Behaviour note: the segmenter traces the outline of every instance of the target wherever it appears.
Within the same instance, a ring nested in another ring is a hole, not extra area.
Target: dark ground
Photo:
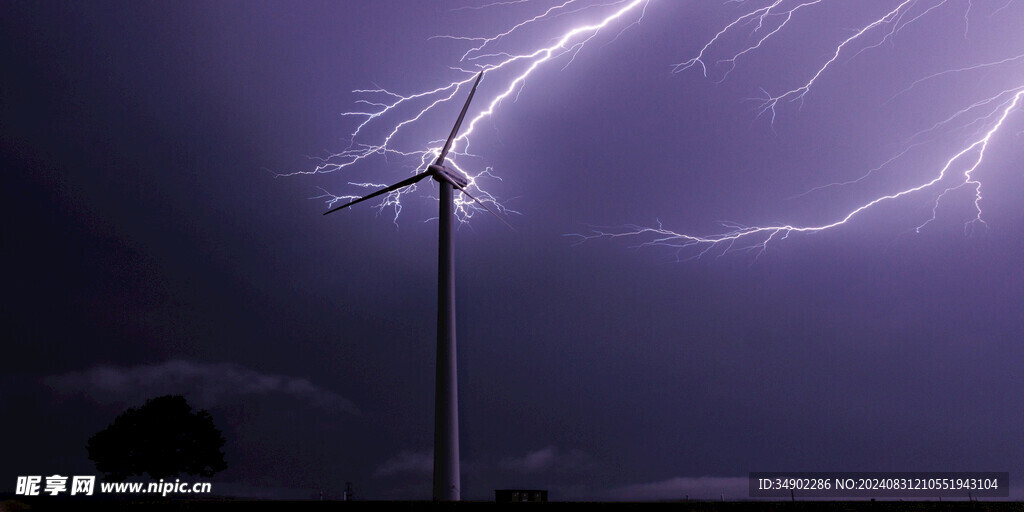
[[[828,501],[780,502],[719,502],[709,501],[644,503],[622,502],[563,502],[504,504],[468,501],[442,504],[426,501],[264,501],[242,500],[189,500],[175,499],[144,501],[136,500],[50,499],[39,497],[34,499],[0,501],[0,512],[28,511],[55,511],[89,509],[104,510],[159,510],[163,511],[184,510],[196,511],[289,510],[393,510],[426,510],[451,507],[466,510],[491,509],[511,506],[515,508],[567,509],[571,506],[582,505],[590,509],[615,510],[661,510],[704,512],[721,511],[730,512],[777,511],[785,512],[824,511],[857,511],[886,512],[909,511],[1024,511],[1023,502],[946,501],[913,502],[909,501],[864,501],[832,502]]]

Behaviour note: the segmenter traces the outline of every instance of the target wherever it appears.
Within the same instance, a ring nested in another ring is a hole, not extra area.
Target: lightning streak
[[[936,219],[941,204],[954,190],[971,190],[973,213],[965,223],[966,232],[985,224],[982,215],[982,184],[974,174],[982,164],[990,143],[1011,115],[1021,110],[1024,94],[1024,83],[976,101],[911,137],[906,148],[856,179],[815,187],[797,197],[828,187],[856,184],[885,167],[895,164],[910,151],[925,143],[915,140],[955,121],[964,121],[959,130],[980,126],[976,134],[951,151],[942,163],[912,186],[872,198],[825,223],[801,225],[793,224],[747,225],[732,222],[723,224],[724,230],[716,234],[701,236],[666,229],[660,222],[655,226],[630,225],[618,228],[594,229],[591,233],[566,235],[580,242],[597,238],[625,238],[638,241],[637,246],[669,246],[697,258],[709,253],[722,254],[732,251],[750,251],[761,254],[774,242],[786,239],[791,234],[820,232],[844,225],[862,213],[882,203],[894,201],[915,194],[930,194],[931,214],[914,228],[917,233]],[[739,59],[752,53],[790,24],[802,10],[820,3],[816,1],[790,2],[776,0],[766,5],[749,9],[735,17],[709,39],[694,57],[674,66],[674,73],[698,67],[704,77],[720,82],[734,69]],[[843,53],[852,53],[850,59],[894,39],[899,32],[909,25],[925,18],[946,4],[948,0],[903,0],[894,3],[892,8],[837,42],[825,60],[802,82],[781,94],[767,94],[755,109],[757,115],[769,114],[772,123],[781,104],[803,100],[825,73],[835,66]],[[1000,60],[941,71],[917,80],[896,94],[895,99],[927,81],[950,75],[1015,64],[1024,59],[1022,54]],[[741,36],[745,30],[747,44],[721,58],[710,57],[724,46],[725,38]],[[966,34],[966,18],[970,12],[970,4],[964,14]],[[714,73],[724,63],[724,71]]]
[[[973,189],[975,216],[966,223],[969,227],[983,222],[981,206],[981,183],[974,178],[973,173],[981,165],[990,141],[1013,111],[1019,108],[1024,97],[1024,86],[1014,91],[1001,103],[998,115],[984,134],[950,157],[932,178],[916,186],[878,197],[855,208],[837,220],[825,224],[806,226],[798,226],[786,224],[765,226],[746,226],[735,224],[725,224],[729,231],[713,236],[699,236],[674,232],[661,226],[655,227],[628,226],[620,231],[597,231],[588,235],[571,235],[581,241],[594,238],[648,237],[640,246],[661,245],[682,249],[693,247],[699,248],[698,257],[718,247],[723,253],[735,250],[756,250],[760,255],[772,241],[784,239],[793,233],[811,233],[831,229],[846,223],[862,212],[880,203],[893,200],[934,187],[941,189],[935,196],[931,217],[916,227],[917,232],[934,220],[940,202],[947,193],[965,187]],[[958,163],[964,170],[958,174],[949,172]]]
[[[777,105],[784,100],[793,101],[802,100],[811,90],[820,76],[833,65],[847,46],[869,33],[877,27],[888,25],[893,29],[884,37],[891,37],[901,28],[923,16],[927,11],[905,23],[899,23],[905,14],[907,9],[917,3],[917,0],[905,0],[883,16],[868,24],[838,44],[830,58],[818,68],[816,72],[804,83],[797,87],[777,95],[770,95],[758,108],[759,115],[770,111],[774,121]],[[944,0],[929,10],[945,3]]]
[[[504,212],[504,207],[479,185],[486,179],[495,178],[490,168],[471,171],[468,166],[470,139],[480,121],[495,114],[505,99],[516,99],[528,81],[540,69],[563,57],[566,65],[604,29],[617,26],[620,31],[641,22],[651,0],[613,0],[606,4],[596,0],[557,0],[529,15],[509,22],[506,29],[487,35],[438,35],[434,38],[470,43],[451,69],[462,78],[419,92],[402,94],[381,88],[357,90],[359,109],[343,114],[360,120],[350,135],[349,147],[321,159],[314,168],[280,175],[315,175],[344,170],[377,156],[415,160],[413,172],[422,172],[441,150],[442,140],[408,145],[403,138],[415,137],[411,130],[434,112],[441,114],[445,104],[459,97],[480,69],[488,72],[477,94],[485,100],[455,140],[449,166],[465,174],[474,193]],[[674,232],[659,224],[655,227],[629,226],[572,236],[581,241],[597,238],[641,239],[640,246],[657,245],[695,249],[696,255],[737,250],[764,251],[770,244],[794,234],[820,232],[841,226],[877,205],[915,195],[926,195],[932,203],[932,215],[916,225],[918,231],[934,221],[940,206],[955,190],[966,189],[973,193],[973,213],[964,225],[968,229],[982,225],[982,184],[974,173],[982,165],[991,141],[1024,101],[1024,82],[966,104],[938,123],[912,136],[903,150],[860,177],[813,188],[804,194],[828,187],[856,184],[882,169],[899,165],[904,155],[926,143],[919,139],[957,121],[961,130],[975,130],[954,147],[911,186],[866,200],[825,223],[749,225],[726,223],[724,232],[703,236]],[[726,0],[726,7],[739,10],[688,59],[671,67],[674,74],[697,68],[704,77],[720,83],[743,61],[749,59],[797,23],[813,23],[815,13],[827,0]],[[754,117],[767,116],[773,126],[780,107],[804,100],[834,68],[884,44],[894,44],[898,35],[908,26],[936,16],[951,0],[891,0],[886,8],[833,43],[804,77],[792,79],[792,86],[780,93],[764,93],[754,111]],[[1024,61],[1024,53],[1003,59],[945,70],[920,78],[895,94],[894,99],[929,81],[955,74],[1016,65]],[[513,41],[528,31],[553,24],[557,18],[571,18],[554,37],[542,38],[548,43],[527,45]],[[397,219],[404,197],[417,188],[413,186],[386,194],[377,208],[393,208]],[[535,5],[524,0],[505,0],[465,9],[501,9],[516,4]],[[460,197],[455,214],[464,221],[478,210]],[[318,197],[330,205],[356,196],[331,194],[324,189]],[[974,4],[967,0],[962,16],[965,36]],[[348,183],[356,187],[377,187],[372,183]],[[990,16],[1010,7],[1012,0],[992,12]],[[730,51],[728,41],[745,41]],[[381,135],[369,136],[367,132],[380,131]]]
[[[480,121],[494,114],[501,102],[521,90],[527,79],[542,66],[567,54],[573,56],[604,28],[632,15],[634,20],[642,19],[644,8],[650,0],[621,0],[606,4],[582,6],[576,9],[567,9],[580,0],[566,0],[491,37],[435,36],[439,38],[475,41],[480,43],[463,54],[459,61],[476,69],[452,68],[464,74],[464,78],[426,91],[404,95],[381,88],[353,91],[379,98],[375,100],[364,99],[358,102],[365,110],[347,112],[343,115],[363,118],[350,135],[351,144],[344,150],[321,159],[313,169],[280,174],[276,176],[317,175],[343,170],[376,156],[410,157],[418,160],[413,172],[422,172],[440,154],[444,141],[432,141],[417,149],[399,149],[395,139],[427,115],[457,96],[462,87],[472,82],[478,70],[487,70],[487,75],[477,95],[482,98],[491,95],[484,109],[471,117],[453,143],[447,163],[448,167],[465,174],[468,186],[481,201],[493,203],[501,212],[509,211],[490,194],[480,187],[480,179],[494,177],[490,168],[473,172],[464,168],[458,157],[472,157],[467,151],[470,137]],[[517,53],[504,52],[482,53],[484,49],[531,25],[548,20],[561,14],[573,14],[602,8],[606,11],[593,21],[569,28],[555,38],[554,43]],[[402,197],[416,190],[416,184],[384,195],[377,209],[394,208],[396,222],[401,211]],[[366,129],[372,124],[384,121],[387,116],[398,117],[399,121],[391,121],[385,135],[372,142],[358,142]],[[471,201],[457,195],[455,213],[464,222],[479,210]],[[335,195],[321,188],[322,194],[315,197],[324,200],[329,207],[342,200],[351,199],[353,195]],[[484,86],[499,72],[504,72],[502,86],[485,91]],[[481,8],[514,4],[519,2],[494,2]],[[418,102],[426,102],[426,106],[414,107]],[[350,183],[356,186],[369,185]]]

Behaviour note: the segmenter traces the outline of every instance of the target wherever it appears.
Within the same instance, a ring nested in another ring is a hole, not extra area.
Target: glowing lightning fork
[[[978,110],[988,110],[963,127],[984,123],[989,124],[981,136],[966,142],[928,179],[915,186],[875,198],[855,208],[831,223],[802,226],[788,224],[764,226],[747,226],[727,222],[728,231],[710,236],[697,236],[667,230],[660,224],[656,227],[628,226],[615,229],[596,229],[589,235],[569,234],[581,241],[593,238],[642,238],[641,246],[656,245],[697,249],[697,258],[716,248],[724,252],[735,250],[749,250],[764,251],[770,242],[786,238],[789,234],[824,231],[844,224],[860,213],[882,202],[893,200],[928,189],[935,189],[931,217],[916,227],[917,232],[935,220],[940,203],[951,192],[963,188],[974,191],[974,216],[965,224],[965,230],[983,223],[981,206],[981,183],[973,174],[982,163],[990,141],[1013,111],[1021,106],[1024,88],[1022,84],[1002,91],[991,97],[973,103],[911,138],[911,142],[919,136]],[[926,3],[915,0],[900,0],[895,7],[838,43],[827,60],[800,86],[778,95],[769,95],[757,109],[759,115],[770,112],[773,123],[777,107],[782,100],[794,101],[802,99],[820,78],[852,43],[885,26],[889,27],[880,42],[862,48],[857,54],[892,39],[899,31],[946,4],[948,0],[936,0]],[[718,32],[702,47],[697,56],[676,66],[676,73],[698,65],[706,78],[709,72],[707,56],[724,35],[741,27],[757,23],[748,36],[752,42],[728,58],[716,61],[729,64],[726,76],[739,58],[759,48],[763,42],[775,35],[790,22],[797,10],[819,2],[810,0],[781,9],[782,0],[775,0],[770,4],[740,15]],[[948,74],[1004,65],[1020,61],[1022,54],[997,61],[939,72],[918,80],[896,95],[903,94],[922,82]],[[855,183],[899,159],[912,148],[923,144],[918,141],[860,178],[815,188]],[[963,169],[962,173],[951,172],[954,167]],[[768,16],[775,16],[775,21],[769,21]]]
[[[771,241],[784,238],[793,233],[804,233],[824,231],[844,224],[858,214],[882,202],[897,199],[932,187],[949,178],[951,168],[960,161],[964,161],[964,169],[959,179],[948,185],[935,196],[932,217],[918,226],[917,231],[934,220],[939,203],[948,192],[964,187],[972,187],[975,193],[974,205],[975,215],[968,224],[981,223],[981,183],[974,178],[973,173],[981,164],[991,139],[1000,129],[1009,116],[1024,103],[1024,85],[1016,89],[999,93],[1005,97],[1007,92],[1012,94],[1002,102],[995,120],[983,135],[965,146],[946,161],[933,178],[918,185],[876,198],[850,211],[834,222],[819,225],[805,226],[784,225],[756,226],[726,225],[733,229],[721,234],[709,236],[698,236],[670,231],[660,225],[656,228],[652,227],[628,226],[624,229],[613,231],[596,230],[588,235],[576,234],[567,236],[575,237],[580,241],[597,238],[612,238],[645,236],[650,238],[640,246],[661,245],[682,249],[694,247],[699,248],[698,257],[717,247],[724,253],[734,250],[757,250],[762,253]],[[735,243],[748,244],[736,247]]]
[[[329,156],[313,169],[276,175],[286,176],[323,174],[346,169],[374,156],[383,155],[418,158],[419,162],[414,176],[372,197],[384,196],[385,202],[377,207],[394,206],[397,220],[402,194],[415,189],[415,184],[431,171],[430,163],[444,151],[448,157],[446,176],[458,183],[467,200],[455,199],[455,214],[461,221],[471,217],[474,210],[468,207],[472,203],[482,208],[488,202],[500,211],[507,211],[492,195],[481,189],[478,179],[490,174],[489,169],[470,174],[441,148],[429,144],[423,149],[408,150],[398,149],[397,137],[443,103],[453,99],[460,87],[473,79],[466,78],[427,91],[403,95],[382,89],[358,90],[353,92],[381,95],[383,100],[360,100],[361,104],[367,107],[364,111],[345,113],[363,119],[350,136],[353,141],[347,149]],[[475,64],[490,74],[512,72],[510,77],[503,76],[503,85],[479,113],[467,120],[467,127],[452,140],[447,141],[448,151],[454,144],[461,149],[457,155],[465,155],[469,138],[478,122],[494,113],[500,103],[520,90],[531,75],[544,64],[562,55],[575,53],[600,30],[632,12],[643,10],[650,0],[618,0],[601,6],[615,8],[595,22],[576,25],[564,31],[551,42],[517,54],[501,53],[486,56],[478,55],[472,57],[475,62],[484,57],[488,59],[486,64]],[[358,142],[361,134],[372,123],[383,122],[388,115],[399,116],[400,120],[387,125],[389,130],[382,138],[372,143]],[[518,23],[503,34],[507,34],[524,26],[558,14],[555,7],[525,22]],[[325,193],[318,197],[326,200],[330,208],[353,197]],[[501,35],[490,38],[466,38],[492,43],[500,39]],[[578,0],[568,0],[559,6],[564,7]],[[492,5],[502,5],[506,2],[497,2]]]
[[[500,73],[500,83],[484,108],[470,119],[464,131],[455,130],[442,146],[435,141],[415,150],[399,149],[398,136],[449,100],[473,80],[471,71],[455,67],[470,76],[433,89],[410,94],[400,94],[382,89],[355,91],[375,96],[358,102],[367,108],[345,114],[361,118],[348,148],[325,159],[315,169],[290,174],[318,174],[341,170],[377,155],[418,158],[414,176],[361,198],[323,193],[332,212],[340,202],[349,205],[374,197],[384,197],[377,209],[394,206],[396,221],[401,208],[401,195],[415,189],[417,182],[430,176],[463,191],[454,201],[456,218],[463,221],[478,210],[488,209],[487,202],[499,211],[507,210],[480,187],[478,178],[490,175],[489,169],[473,174],[461,167],[455,160],[468,155],[469,137],[478,121],[492,115],[503,99],[516,96],[537,69],[563,54],[573,56],[600,31],[634,13],[640,22],[650,0],[615,0],[587,3],[582,0],[554,0],[534,16],[511,21],[507,29],[488,37],[436,36],[472,42],[473,47],[458,59],[459,65]],[[946,163],[914,187],[877,197],[838,217],[835,222],[817,225],[746,226],[728,223],[726,232],[704,237],[676,233],[662,228],[631,227],[580,237],[584,239],[602,236],[650,236],[643,245],[656,244],[702,248],[701,254],[713,248],[763,250],[770,241],[784,238],[791,233],[823,231],[845,223],[851,218],[881,202],[897,199],[916,192],[934,191],[933,217],[918,226],[918,230],[932,221],[941,201],[960,187],[973,190],[976,213],[968,225],[981,224],[981,184],[973,174],[981,164],[990,141],[1014,108],[1019,107],[1024,83],[967,106],[922,134],[956,120],[968,119],[962,129],[984,125],[986,131],[953,151]],[[708,40],[694,58],[674,66],[675,73],[697,66],[707,78],[714,68],[709,63],[726,64],[723,80],[741,59],[750,58],[809,11],[824,8],[825,0],[765,0],[761,2],[730,0],[725,3],[741,6],[742,11]],[[902,29],[936,13],[941,7],[955,4],[949,0],[891,0],[891,5],[848,35],[838,38],[821,63],[789,90],[775,96],[766,92],[756,110],[758,115],[769,114],[774,123],[778,106],[803,99],[843,57],[853,57],[893,40]],[[522,51],[509,50],[513,35],[557,16],[579,16],[592,9],[602,12],[595,21],[574,23],[553,38]],[[1019,56],[995,62],[945,71],[921,79],[899,93],[904,94],[921,82],[951,73],[1021,62]],[[914,136],[909,147],[860,178],[825,186],[855,183],[883,167],[895,165],[909,150],[923,146]],[[742,31],[737,37],[746,39],[739,49],[714,60],[710,57]],[[389,123],[382,138],[365,143],[368,126]],[[513,0],[488,3],[485,9],[525,1]],[[965,24],[971,7],[968,0]],[[972,120],[966,117],[984,111]],[[367,188],[374,185],[350,183]]]

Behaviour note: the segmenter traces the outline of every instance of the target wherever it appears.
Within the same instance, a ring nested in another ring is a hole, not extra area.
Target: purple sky
[[[800,102],[780,104],[774,124],[749,99],[799,86],[854,32],[897,6],[899,0],[827,0],[795,15],[786,30],[739,60],[732,74],[671,73],[745,8],[769,2],[651,0],[643,21],[627,18],[595,36],[572,60],[561,56],[531,76],[515,101],[507,100],[474,131],[472,171],[491,166],[497,176],[482,186],[510,209],[514,233],[487,215],[477,216],[455,236],[464,499],[490,499],[495,488],[546,487],[554,499],[744,497],[748,471],[1009,471],[1015,487],[1024,486],[1023,345],[1024,257],[1024,114],[1018,106],[992,141],[976,176],[982,183],[985,228],[965,234],[964,221],[973,216],[973,192],[959,189],[942,200],[935,221],[914,232],[930,215],[935,196],[923,194],[879,205],[834,230],[779,239],[762,254],[682,251],[635,246],[647,238],[596,239],[577,245],[566,235],[634,223],[704,236],[722,232],[719,223],[815,225],[832,222],[869,200],[925,181],[954,153],[985,130],[979,111],[912,140],[912,136],[973,103],[1024,83],[1024,61],[938,77],[896,96],[915,81],[935,73],[1024,54],[1024,2],[922,0],[916,11],[938,7],[874,49],[884,33],[851,46]],[[396,182],[413,170],[406,159],[377,157],[329,175],[273,177],[314,167],[316,158],[345,148],[358,119],[339,114],[361,108],[351,90],[381,87],[407,94],[448,84],[468,43],[430,36],[494,34],[555,4],[541,1],[476,10],[456,8],[487,2],[22,2],[8,5],[0,22],[2,46],[3,259],[6,269],[0,408],[7,416],[0,491],[13,490],[16,475],[95,474],[84,443],[125,408],[162,393],[185,393],[194,406],[208,408],[225,435],[229,469],[210,480],[225,493],[287,497],[339,496],[349,480],[362,498],[430,498],[436,282],[436,204],[429,186],[405,197],[400,218],[365,205],[324,218],[319,186],[339,195],[363,192],[348,181]],[[561,16],[506,42],[502,52],[543,43],[580,20],[599,19],[608,7]],[[402,144],[417,147],[448,134],[460,99],[403,133]],[[908,148],[908,143],[925,142],[865,181],[792,198],[817,186],[856,178]],[[498,72],[483,81],[476,103],[496,93],[504,79]],[[746,33],[718,46],[715,60],[743,48]]]

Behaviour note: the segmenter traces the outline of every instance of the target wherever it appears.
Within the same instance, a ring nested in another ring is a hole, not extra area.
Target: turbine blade
[[[352,201],[341,206],[336,207],[327,211],[322,215],[326,215],[355,204],[381,195],[413,184],[421,180],[430,175],[428,172],[423,172],[400,182],[374,192],[368,195]]]
[[[488,207],[482,202],[469,193],[466,189],[460,186],[455,185],[460,191],[497,218],[507,226],[513,231],[516,231],[515,228],[495,212]]]
[[[456,137],[469,105],[480,81],[481,81],[484,71],[480,71],[461,112],[446,143],[435,164],[441,166],[453,142]]]

